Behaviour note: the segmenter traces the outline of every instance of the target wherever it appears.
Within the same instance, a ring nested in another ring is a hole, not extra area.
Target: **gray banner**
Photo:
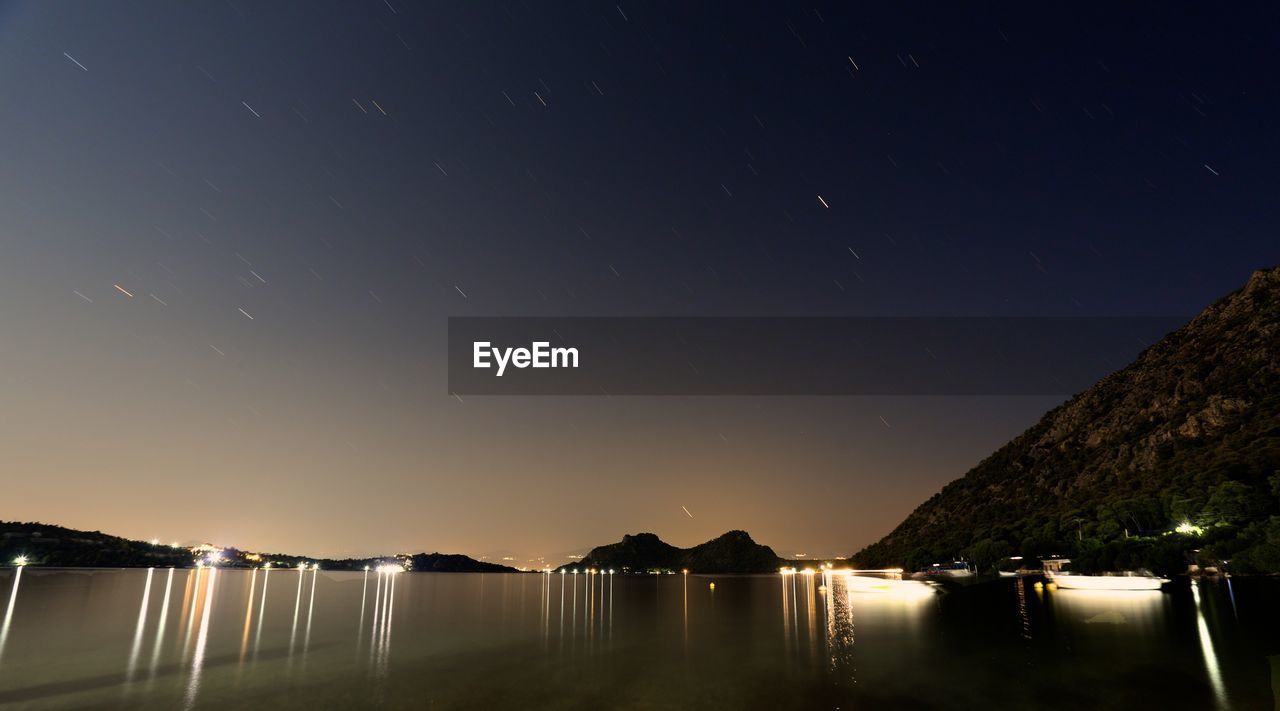
[[[1075,393],[1133,360],[1144,348],[1185,323],[1186,318],[860,318],[776,317],[764,318],[458,317],[448,319],[449,392],[466,395],[1062,395]]]

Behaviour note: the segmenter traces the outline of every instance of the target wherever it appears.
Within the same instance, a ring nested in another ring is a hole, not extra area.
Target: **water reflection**
[[[139,652],[141,647],[147,614],[154,568],[148,568],[144,582],[142,598],[126,673],[126,683],[131,680],[136,667]]]
[[[375,592],[374,611],[371,635],[370,660],[370,667],[374,677],[378,679],[385,679],[387,674],[391,644],[392,618],[394,610],[396,582],[401,569],[387,566],[379,569],[378,574],[379,584]]]
[[[213,604],[213,595],[218,573],[217,568],[211,568],[206,575],[206,585],[202,596],[198,598],[196,605],[193,609],[200,608],[200,628],[198,633],[183,705],[185,709],[191,709],[194,705],[200,688]]]
[[[305,662],[307,652],[310,647],[312,624],[314,612],[316,588],[318,581],[318,566],[313,566],[312,571],[311,589],[309,598],[308,611],[303,646],[303,657]]]
[[[1052,595],[1058,619],[1069,625],[1080,623],[1092,626],[1124,625],[1133,627],[1150,628],[1158,625],[1162,618],[1168,601],[1167,595],[1159,591],[1130,590],[1119,591],[1069,589],[1055,589]]]
[[[12,622],[19,586],[24,568],[24,566],[17,566],[10,592],[3,621],[0,625],[0,662],[2,662]]]
[[[248,649],[248,643],[252,620],[254,598],[256,590],[256,580],[258,573],[258,569],[254,568],[248,582],[248,597],[242,634],[239,658],[241,666],[244,663]]]
[[[263,574],[264,579],[259,606],[258,620],[254,638],[254,644],[252,658],[256,660],[257,658],[261,641],[267,603],[267,595],[270,575],[273,569],[269,566],[264,567]]]
[[[149,682],[154,679],[157,663],[159,659],[170,603],[174,575],[175,571],[172,567],[167,570],[165,589],[161,604],[160,611],[150,664]]]
[[[289,644],[289,659],[292,660],[296,642],[299,617],[301,606],[303,585],[305,577],[306,568],[305,564],[299,564],[297,568],[298,573],[297,588],[295,598],[295,604]]]
[[[1203,583],[1197,581],[1192,583],[1191,588],[1196,610],[1198,637],[1208,677],[1214,693],[1215,699],[1219,708],[1229,708],[1226,692],[1219,666],[1218,659],[1205,617],[1201,597],[1200,587]]]
[[[1246,581],[1168,593],[1037,590],[1026,580],[937,591],[928,584],[828,570],[773,576],[707,578],[689,575],[615,577],[606,571],[533,575],[406,574],[385,570],[327,573],[323,591],[315,568],[306,570],[193,570],[129,571],[12,573],[0,589],[0,645],[8,645],[0,680],[0,708],[120,707],[123,689],[130,705],[151,708],[328,707],[350,698],[397,707],[420,706],[424,687],[437,707],[502,707],[563,699],[564,706],[600,705],[605,698],[629,707],[746,706],[802,708],[1024,706],[1029,687],[1089,708],[1130,702],[1139,707],[1186,700],[1188,705],[1254,708],[1272,704],[1265,655],[1241,656],[1242,628],[1266,628],[1258,620],[1269,581]],[[279,581],[274,598],[268,593],[271,574]],[[278,589],[283,574],[295,595]]]

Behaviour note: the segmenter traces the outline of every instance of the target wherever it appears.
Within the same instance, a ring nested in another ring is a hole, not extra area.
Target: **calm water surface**
[[[288,570],[0,570],[0,708],[405,708],[973,708],[984,707],[1272,709],[1280,656],[1277,581],[1254,579],[1177,584],[1171,592],[1106,593],[1036,589],[1029,581],[1006,580],[940,593],[924,587],[870,592],[841,576],[660,576],[340,573]]]

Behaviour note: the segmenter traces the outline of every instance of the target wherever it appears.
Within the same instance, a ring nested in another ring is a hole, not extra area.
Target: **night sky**
[[[1276,5],[1076,7],[909,5],[872,9],[849,5],[470,3],[449,7],[371,0],[357,3],[36,3],[0,6],[0,410],[0,519],[42,521],[124,535],[321,555],[429,550],[549,560],[644,529],[686,546],[739,527],[783,554],[846,555],[884,534],[918,503],[1037,419],[1062,398],[533,398],[448,396],[444,363],[446,317],[497,315],[1189,316],[1279,258]]]

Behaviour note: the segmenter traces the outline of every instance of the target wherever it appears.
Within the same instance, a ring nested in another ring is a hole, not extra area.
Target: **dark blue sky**
[[[0,346],[11,397],[0,442],[29,476],[26,508],[4,513],[140,536],[219,538],[220,543],[334,552],[400,547],[551,555],[647,528],[686,544],[738,526],[781,549],[847,553],[878,536],[923,498],[1034,420],[1052,401],[1036,399],[800,401],[494,399],[457,403],[442,395],[444,318],[451,315],[1188,315],[1243,283],[1252,269],[1277,263],[1276,9],[1273,5],[1057,7],[935,5],[471,4],[453,8],[377,0],[359,3],[31,3],[0,8],[0,298],[12,338]],[[313,515],[272,522],[216,511],[174,513],[182,501],[229,490],[300,500]],[[809,516],[773,511],[771,501],[795,490],[836,493],[816,530]],[[350,515],[350,505],[390,500],[380,515]]]

